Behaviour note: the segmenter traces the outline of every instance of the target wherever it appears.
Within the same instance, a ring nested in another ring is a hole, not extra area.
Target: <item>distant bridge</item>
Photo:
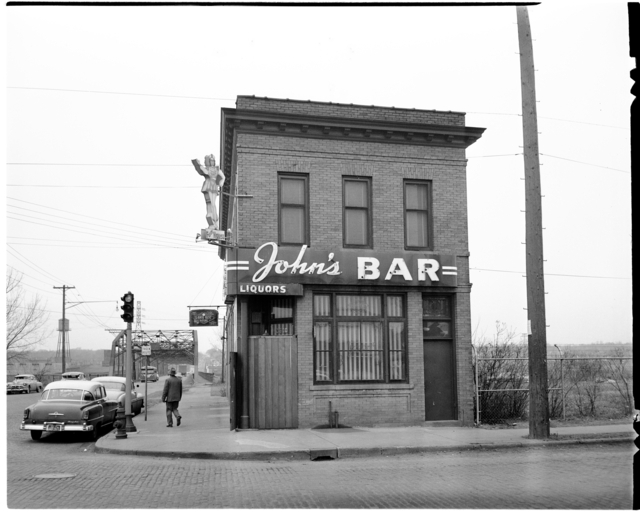
[[[147,366],[147,357],[141,355],[141,345],[151,345],[151,356],[149,356],[149,365],[157,367],[160,375],[167,374],[169,366],[174,366],[178,364],[184,364],[193,365],[197,370],[198,364],[198,348],[197,331],[193,330],[132,330],[131,333],[134,364],[134,380],[139,372],[141,366]],[[126,345],[126,330],[110,330],[115,336],[112,342],[110,364],[112,375],[125,375]]]

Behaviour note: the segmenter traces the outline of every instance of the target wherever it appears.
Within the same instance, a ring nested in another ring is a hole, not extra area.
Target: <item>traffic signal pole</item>
[[[126,351],[125,374],[125,432],[136,432],[137,430],[132,420],[131,396],[132,388],[133,362],[132,337],[131,332],[132,331],[134,295],[129,291],[120,299],[124,302],[121,308],[123,311],[121,318],[127,323],[126,336]]]
[[[131,324],[130,322],[127,323],[126,340],[126,375],[125,398],[125,415],[126,421],[125,428],[126,432],[136,432],[137,430],[132,420],[131,394],[132,388],[132,370],[133,354],[132,347]]]

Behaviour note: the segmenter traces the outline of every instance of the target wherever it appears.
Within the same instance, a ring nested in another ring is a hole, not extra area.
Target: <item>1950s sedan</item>
[[[102,377],[97,377],[92,379],[92,382],[98,382],[104,385],[109,398],[118,402],[119,406],[125,408],[126,388],[126,378],[117,376],[104,376]],[[131,411],[134,416],[140,414],[141,411],[144,405],[144,398],[142,394],[131,389]]]
[[[39,440],[44,432],[81,432],[90,434],[93,440],[97,439],[101,428],[114,423],[119,403],[109,397],[103,383],[83,380],[75,381],[66,380],[53,382],[47,385],[42,393],[38,402],[25,409],[20,429],[30,431],[33,440]]]
[[[7,383],[7,394],[18,393],[23,393],[27,394],[33,391],[38,392],[42,391],[43,387],[42,383],[38,381],[34,375],[30,374],[22,374],[16,376],[12,382]]]

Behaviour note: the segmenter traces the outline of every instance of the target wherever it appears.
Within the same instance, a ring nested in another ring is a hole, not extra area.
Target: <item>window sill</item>
[[[345,384],[311,385],[309,389],[312,391],[343,391],[366,390],[407,390],[414,389],[414,384],[410,383],[386,383],[364,384],[347,383]]]

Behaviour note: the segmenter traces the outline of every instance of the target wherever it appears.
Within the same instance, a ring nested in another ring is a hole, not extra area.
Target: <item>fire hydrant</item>
[[[116,420],[114,423],[114,427],[116,430],[115,439],[127,439],[126,425],[125,410],[123,407],[118,407],[116,415]]]

